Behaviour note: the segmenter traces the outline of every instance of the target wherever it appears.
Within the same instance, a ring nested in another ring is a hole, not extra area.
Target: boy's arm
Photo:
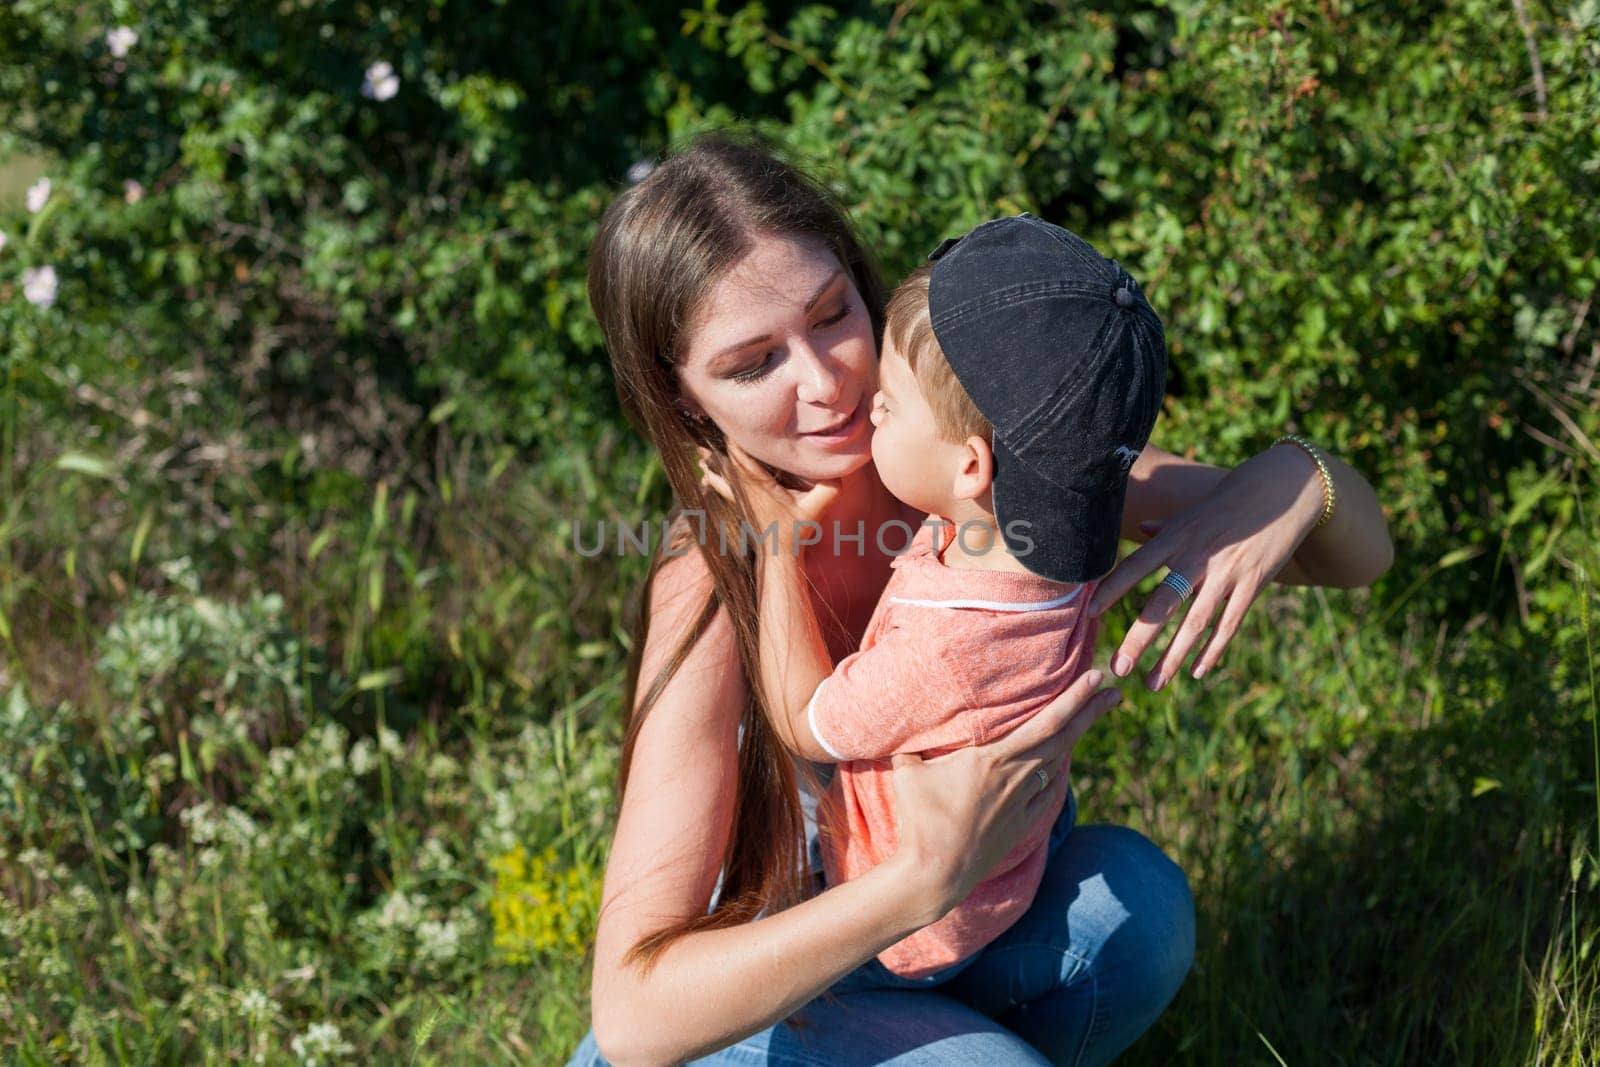
[[[759,666],[762,689],[773,706],[776,729],[788,750],[814,762],[836,763],[834,756],[821,747],[808,725],[807,708],[819,685],[829,676],[833,666],[806,587],[801,559],[794,552],[781,550],[775,553],[759,553],[757,589],[759,604]]]
[[[808,744],[820,745],[833,761],[886,761],[896,754],[942,751],[978,743],[978,732],[989,713],[975,704],[970,691],[938,646],[937,634],[925,628],[887,623],[880,625],[871,648],[854,652],[838,663],[813,695],[804,722],[796,722],[796,729],[808,731]]]

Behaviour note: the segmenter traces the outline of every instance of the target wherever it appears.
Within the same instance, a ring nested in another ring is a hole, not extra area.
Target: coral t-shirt
[[[813,736],[839,763],[818,819],[823,860],[828,883],[836,885],[865,873],[896,851],[898,832],[890,757],[900,752],[930,756],[1002,737],[1043,707],[1090,666],[1096,626],[1086,611],[1095,583],[1064,585],[1035,575],[953,568],[943,562],[956,533],[950,522],[931,517],[899,558],[866,630],[860,650],[841,661],[813,695],[807,713]],[[984,881],[947,915],[879,954],[878,960],[892,973],[921,978],[968,957],[1006,930],[1031,904],[1043,876],[1050,830],[1061,810],[1053,804]]]

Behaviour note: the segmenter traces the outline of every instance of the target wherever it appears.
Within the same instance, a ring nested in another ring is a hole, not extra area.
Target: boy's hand
[[[815,543],[820,537],[820,518],[832,506],[840,491],[840,480],[819,481],[807,489],[791,489],[781,485],[765,465],[734,443],[729,442],[727,460],[743,497],[742,505],[759,533],[775,523],[779,546],[792,554],[798,544]],[[720,457],[703,447],[699,450],[703,472],[701,483],[737,506],[741,506],[740,496],[728,478],[712,469],[712,464]],[[818,527],[812,536],[802,538],[808,523]]]

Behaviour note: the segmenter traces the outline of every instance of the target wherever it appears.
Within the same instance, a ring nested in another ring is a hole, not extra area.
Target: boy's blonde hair
[[[936,427],[942,439],[956,444],[975,434],[992,443],[992,425],[979,410],[949,365],[931,325],[929,299],[932,263],[925,263],[914,271],[896,288],[887,305],[885,323],[887,337],[905,360],[933,414]]]

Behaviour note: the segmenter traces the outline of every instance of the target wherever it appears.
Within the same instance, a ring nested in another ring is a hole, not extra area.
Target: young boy
[[[890,302],[874,412],[873,461],[887,490],[930,516],[898,559],[859,650],[831,669],[796,567],[764,559],[761,586],[761,671],[764,688],[809,758],[831,757],[838,765],[818,819],[824,864],[831,885],[856,877],[891,855],[898,841],[890,757],[899,751],[932,755],[1003,736],[1051,700],[1090,666],[1096,624],[1085,614],[1094,585],[1115,563],[1128,468],[1148,439],[1164,395],[1166,360],[1162,325],[1126,272],[1071,233],[1025,214],[984,224],[957,241],[947,241],[898,288]],[[1011,853],[954,910],[877,957],[891,974],[929,984],[951,976],[1028,909],[1042,879],[1059,808],[1043,814]]]

